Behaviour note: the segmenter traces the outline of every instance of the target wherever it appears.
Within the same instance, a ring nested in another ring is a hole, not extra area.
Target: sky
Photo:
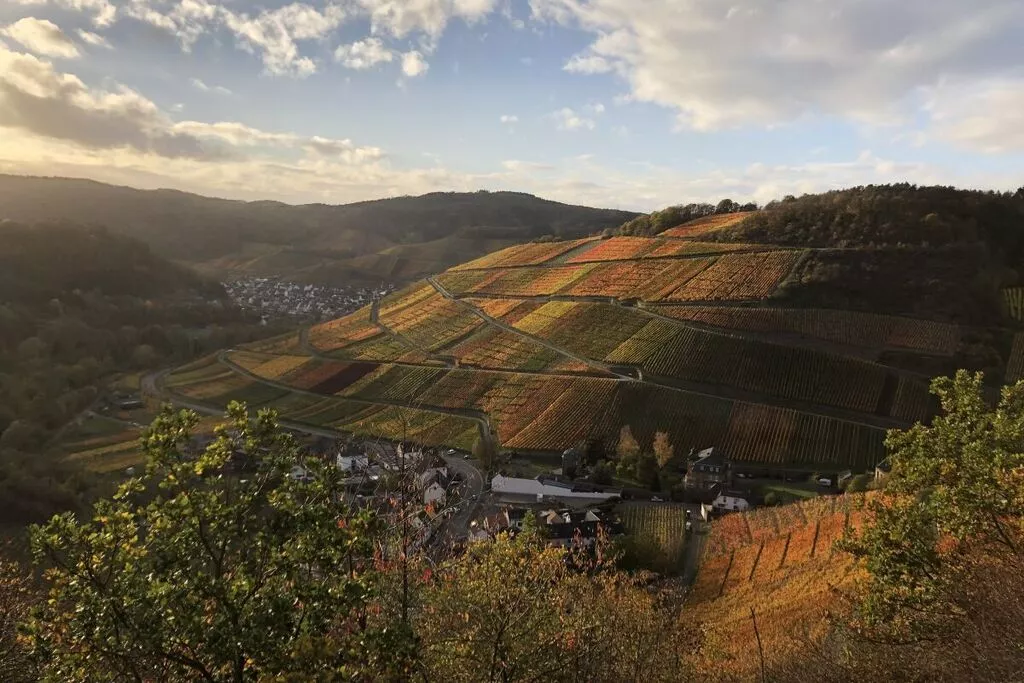
[[[1006,190],[1024,185],[1024,6],[1021,0],[360,0],[294,2],[235,0],[0,0],[0,172],[88,178],[141,188],[167,187],[227,198],[336,203],[437,191],[516,190],[571,203],[644,211],[692,201],[758,201],[867,183],[908,182]]]

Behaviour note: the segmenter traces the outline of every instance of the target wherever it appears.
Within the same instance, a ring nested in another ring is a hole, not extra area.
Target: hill
[[[0,221],[0,499],[4,500],[0,523],[42,518],[54,512],[74,507],[79,495],[87,488],[76,468],[68,468],[43,454],[65,426],[91,409],[99,410],[98,399],[114,375],[180,363],[223,346],[258,339],[267,330],[232,306],[221,286],[152,253],[144,243],[103,230],[67,224],[29,225]],[[124,432],[127,422],[107,421],[107,431]],[[112,442],[95,443],[94,447],[112,448]]]
[[[641,461],[615,462],[612,471],[622,480],[652,487],[675,487],[687,453],[714,445],[752,475],[803,476],[816,471],[869,470],[884,457],[884,430],[929,420],[936,406],[927,386],[931,377],[963,367],[986,370],[995,380],[1021,372],[1024,361],[1019,325],[1002,306],[1001,286],[1017,284],[1013,251],[998,248],[985,210],[971,214],[975,193],[963,193],[963,211],[978,223],[977,238],[962,244],[837,246],[842,236],[816,238],[821,247],[803,247],[774,228],[762,233],[756,225],[793,225],[793,205],[817,205],[812,197],[758,211],[707,216],[651,237],[623,236],[525,244],[500,250],[421,281],[349,316],[266,344],[208,359],[206,367],[170,376],[171,388],[180,395],[221,405],[232,397],[281,408],[291,418],[353,432],[469,449],[477,436],[495,436],[504,449],[539,458],[583,445],[591,463],[614,459],[622,428],[628,426],[645,454],[651,452],[656,432],[666,432],[675,452],[675,464],[662,471]],[[888,193],[932,192],[895,186]],[[848,197],[880,189],[849,190]],[[1017,199],[995,195],[1012,207]]]
[[[145,191],[84,180],[0,175],[0,217],[25,222],[73,220],[78,223],[101,225],[149,244],[157,254],[217,275],[277,275],[314,281],[411,280],[508,245],[546,236],[577,237],[616,226],[637,214],[567,205],[515,192],[434,193],[418,197],[401,197],[336,206],[321,204],[295,206],[271,201],[247,202],[211,198],[172,190]]]

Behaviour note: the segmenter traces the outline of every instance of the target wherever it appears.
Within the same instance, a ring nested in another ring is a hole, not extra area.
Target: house
[[[369,466],[369,459],[367,455],[363,454],[356,454],[352,455],[338,454],[336,458],[336,465],[341,472],[348,474],[352,474],[365,471]]]
[[[145,405],[141,398],[135,397],[118,398],[115,402],[116,407],[120,410],[125,411],[137,410],[143,408]]]
[[[419,489],[423,492],[424,505],[437,504],[445,504],[449,482],[447,466],[439,468],[430,468],[421,473],[418,478]]]
[[[571,504],[591,504],[621,497],[621,491],[612,489],[597,492],[591,487],[579,487],[572,484],[551,480],[529,479],[508,477],[498,474],[492,479],[491,490],[502,502],[541,502],[551,500]]]
[[[314,478],[311,472],[301,465],[294,465],[291,470],[288,476],[295,481],[306,482],[311,482]]]
[[[700,490],[708,490],[716,486],[727,485],[731,482],[731,464],[720,452],[716,452],[715,448],[711,447],[700,451],[696,454],[696,458],[689,461],[687,473],[685,477],[685,485],[689,488]]]
[[[424,504],[427,505],[435,504],[444,505],[447,494],[446,490],[439,482],[435,481],[423,490],[423,494]]]
[[[623,534],[623,528],[617,519],[599,510],[593,509],[576,510],[568,509],[549,509],[534,513],[537,527],[550,545],[568,546],[573,544],[594,545],[602,530],[610,535]],[[527,515],[531,513],[530,509],[518,507],[508,507],[483,519],[482,529],[478,527],[477,537],[485,533],[492,537],[502,532],[515,533],[523,530],[523,523]]]
[[[747,511],[751,506],[746,497],[747,494],[741,491],[729,490],[722,489],[712,503],[712,507],[716,510],[721,512],[734,511]]]

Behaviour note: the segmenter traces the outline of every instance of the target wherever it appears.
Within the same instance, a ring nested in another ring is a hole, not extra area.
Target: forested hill
[[[354,278],[398,280],[416,278],[508,245],[546,236],[577,237],[616,226],[637,215],[629,212],[573,206],[514,192],[434,193],[418,197],[402,197],[343,205],[312,204],[298,206],[269,201],[251,202],[233,201],[168,190],[145,191],[84,180],[0,175],[0,217],[26,222],[70,220],[107,226],[110,230],[145,241],[160,255],[218,273],[267,274],[318,280]]]
[[[1024,187],[1014,193],[962,190],[951,187],[895,184],[863,186],[771,202],[761,211],[752,213],[742,221],[715,234],[714,240],[766,243],[805,247],[938,246],[986,244],[997,258],[1013,263],[1018,262],[1024,252]]]
[[[58,429],[96,404],[101,388],[117,373],[142,371],[188,360],[192,356],[256,338],[265,329],[231,305],[222,286],[152,253],[147,245],[100,229],[65,224],[25,225],[3,220],[0,224],[0,502],[0,523],[44,518],[55,511],[75,508],[80,488],[64,463],[41,455]]]
[[[222,287],[152,253],[148,246],[133,239],[111,233],[102,228],[90,228],[68,224],[46,224],[26,225],[7,220],[0,223],[0,300],[20,307],[46,302],[73,292],[97,292],[107,296],[164,297],[181,292],[206,295],[212,298],[223,298],[225,294]]]

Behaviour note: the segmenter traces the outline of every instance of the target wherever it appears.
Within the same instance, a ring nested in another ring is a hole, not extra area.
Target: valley
[[[870,471],[885,458],[884,431],[928,420],[937,407],[927,388],[931,375],[920,369],[962,366],[965,349],[980,336],[991,339],[1001,374],[1011,360],[1011,333],[988,329],[983,318],[954,321],[941,309],[924,318],[919,310],[872,313],[856,309],[884,289],[883,283],[851,291],[862,298],[847,310],[835,309],[800,272],[825,255],[854,267],[878,253],[877,248],[795,247],[770,241],[728,241],[724,236],[758,214],[749,212],[699,219],[652,236],[595,237],[512,246],[418,281],[347,316],[209,358],[203,371],[170,374],[168,390],[219,405],[238,397],[255,406],[278,408],[286,418],[354,433],[469,450],[477,437],[493,435],[502,450],[546,458],[574,448],[587,451],[595,461],[613,457],[621,428],[628,427],[646,450],[658,431],[666,432],[679,457],[713,446],[727,452],[736,467],[753,475],[787,476],[813,472]]]

